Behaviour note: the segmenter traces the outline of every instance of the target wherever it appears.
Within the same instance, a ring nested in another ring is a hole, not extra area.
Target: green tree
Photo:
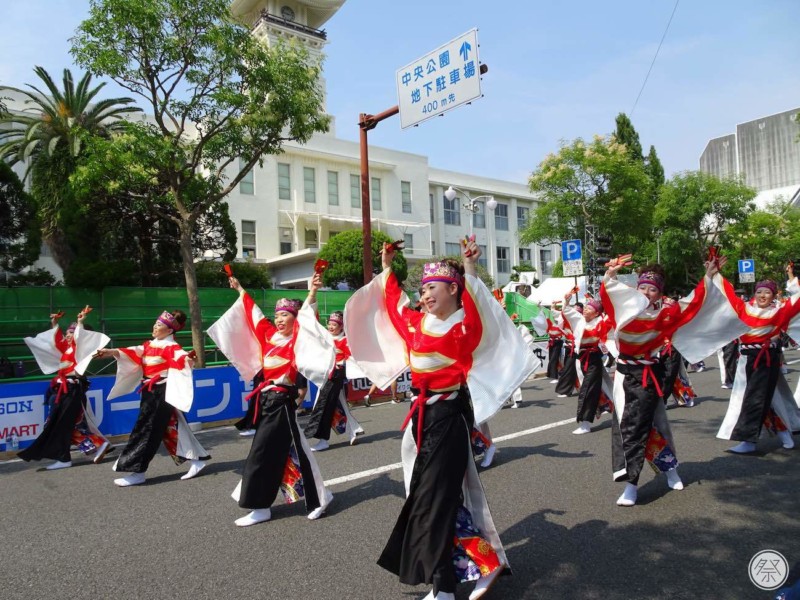
[[[651,145],[648,155],[645,159],[645,163],[646,171],[656,191],[658,191],[665,182],[665,174],[663,166],[656,152],[655,147]]]
[[[785,268],[788,261],[793,261],[800,266],[800,210],[785,200],[781,200],[760,210],[754,210],[748,213],[745,219],[731,225],[725,232],[723,243],[723,252],[731,259],[724,273],[731,281],[736,281],[737,267],[736,261],[740,259],[752,259],[756,262],[757,280],[772,279],[780,283],[786,279]],[[796,267],[795,272],[800,272],[800,268]]]
[[[336,234],[319,251],[318,258],[329,262],[329,266],[322,277],[324,285],[335,288],[339,283],[345,283],[352,289],[357,289],[363,286],[363,232],[359,230],[349,230]],[[384,243],[390,243],[394,240],[381,231],[373,231],[371,244],[374,273],[379,273],[381,264],[380,255]],[[392,263],[393,270],[401,283],[406,279],[408,270],[406,260],[402,253],[398,251]]]
[[[726,229],[744,220],[753,208],[751,202],[757,193],[741,181],[733,179],[720,179],[712,175],[697,171],[679,173],[663,185],[654,215],[654,228],[662,232],[659,239],[661,262],[667,271],[669,284],[683,289],[693,283],[703,274],[703,263],[709,246],[715,246],[725,242]]]
[[[181,257],[174,250],[180,243],[180,233],[176,223],[179,217],[175,203],[169,201],[169,185],[161,177],[160,161],[168,161],[172,154],[164,150],[164,140],[153,125],[131,123],[108,139],[94,137],[87,143],[85,152],[70,180],[76,197],[81,201],[86,217],[95,219],[98,234],[90,242],[100,245],[101,251],[81,268],[87,275],[95,267],[101,273],[108,272],[104,265],[123,256],[132,259],[137,266],[136,283],[106,281],[105,285],[177,286],[184,281]],[[228,215],[227,202],[217,202],[194,222],[192,246],[194,260],[202,259],[208,250],[228,262],[236,256],[236,230]],[[207,181],[197,175],[192,184],[202,192]],[[121,268],[117,273],[127,278],[131,272]],[[142,164],[142,155],[150,156],[149,164]]]
[[[0,270],[16,273],[35,262],[39,255],[41,240],[33,199],[24,190],[24,186],[10,166],[0,160]]]
[[[74,255],[65,232],[66,224],[74,219],[78,208],[71,197],[68,182],[86,137],[107,135],[120,126],[120,120],[140,109],[128,105],[134,101],[130,98],[116,98],[94,101],[104,84],[91,88],[92,76],[87,72],[76,85],[69,69],[64,70],[62,80],[63,89],[59,89],[48,72],[38,65],[34,71],[44,85],[46,93],[33,85],[28,85],[31,91],[9,87],[0,89],[14,91],[26,97],[27,108],[21,112],[11,112],[0,116],[0,160],[7,160],[12,166],[19,162],[28,162],[26,177],[30,175],[31,193],[37,202],[43,237],[50,248],[54,259],[61,268],[67,270]]]
[[[256,263],[249,261],[235,263],[231,265],[234,274],[245,289],[271,288],[271,280],[267,265]],[[208,260],[197,263],[196,268],[199,287],[228,287],[228,276],[223,270],[221,261]]]
[[[322,90],[319,81],[321,69],[298,44],[268,47],[252,36],[248,28],[232,21],[228,0],[91,0],[89,18],[80,25],[73,40],[72,53],[79,65],[111,79],[143,100],[152,116],[162,143],[151,145],[151,151],[139,157],[142,168],[158,171],[158,181],[168,187],[167,200],[174,204],[176,217],[170,217],[180,232],[180,253],[188,296],[194,347],[203,348],[202,323],[192,245],[196,222],[213,206],[220,203],[265,154],[279,153],[285,140],[306,141],[315,133],[328,129],[329,117],[324,114]]]
[[[408,276],[405,281],[404,286],[407,293],[411,296],[419,292],[421,285],[424,263],[420,262],[412,266],[408,272]],[[479,262],[476,266],[478,278],[481,279],[488,289],[492,289],[494,285],[494,281],[488,270]],[[459,255],[457,256],[443,256],[432,259],[430,262],[441,261],[445,259],[451,259],[456,261],[460,264],[463,264],[463,257]]]
[[[542,201],[532,213],[527,225],[521,232],[520,239],[523,244],[536,243],[550,243],[568,239],[584,238],[585,224],[596,225],[601,231],[614,233],[614,246],[623,251],[637,248],[650,236],[652,205],[648,202],[650,183],[642,162],[629,159],[627,148],[612,137],[595,136],[589,144],[577,139],[561,147],[558,153],[548,155],[531,175],[529,182],[531,191],[539,195]]]
[[[638,132],[635,129],[629,117],[624,113],[619,113],[615,119],[616,126],[614,137],[618,143],[624,144],[628,155],[632,160],[639,161],[643,161],[643,151]]]

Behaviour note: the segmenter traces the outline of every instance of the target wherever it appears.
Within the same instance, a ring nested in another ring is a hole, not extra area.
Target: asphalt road
[[[0,463],[0,600],[45,598],[340,599],[419,599],[429,589],[405,586],[375,564],[404,500],[400,468],[370,471],[399,463],[400,425],[409,404],[354,409],[367,434],[353,447],[334,435],[330,449],[318,455],[321,470],[335,496],[327,517],[309,522],[301,504],[273,506],[273,521],[247,528],[236,528],[232,522],[244,513],[231,498],[250,442],[228,427],[198,434],[214,458],[199,477],[185,482],[178,478],[186,471],[161,454],[152,462],[146,485],[124,489],[113,486],[113,455],[97,466],[76,454],[73,468],[47,473],[40,464]],[[790,582],[800,578],[800,448],[784,451],[776,438],[763,438],[755,455],[739,456],[724,452],[731,443],[714,438],[726,408],[729,391],[720,389],[718,370],[690,375],[701,398],[695,407],[669,410],[686,490],[672,491],[647,468],[640,483],[639,503],[631,509],[614,505],[623,485],[611,481],[610,426],[607,415],[590,435],[572,435],[576,398],[555,399],[552,385],[539,379],[525,386],[521,409],[503,409],[490,424],[499,448],[495,464],[481,475],[514,575],[499,579],[487,599],[769,599],[775,594],[757,589],[748,577],[748,565],[753,554],[767,548],[781,552],[791,565]],[[464,600],[472,587],[464,584],[456,597]],[[797,382],[797,373],[789,373],[790,384]]]

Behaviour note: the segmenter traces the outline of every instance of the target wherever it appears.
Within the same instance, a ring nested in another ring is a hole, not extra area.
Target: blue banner
[[[241,418],[246,411],[247,405],[245,398],[253,389],[252,382],[244,382],[233,366],[194,369],[194,400],[191,410],[185,415],[188,422],[208,423]],[[0,384],[0,450],[7,450],[5,440],[10,434],[18,440],[20,449],[27,447],[40,433],[46,417],[45,393],[50,384],[49,380]],[[115,379],[114,375],[92,377],[87,397],[95,416],[98,427],[106,435],[121,435],[130,433],[138,415],[140,399],[138,393],[107,400]],[[303,406],[309,407],[316,392],[312,383]]]

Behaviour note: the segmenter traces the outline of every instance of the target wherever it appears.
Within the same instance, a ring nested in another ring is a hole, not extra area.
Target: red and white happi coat
[[[265,385],[294,385],[298,372],[318,386],[322,386],[332,370],[335,362],[335,350],[331,334],[317,322],[316,305],[306,302],[298,313],[291,335],[281,334],[272,322],[265,317],[250,295],[245,293],[208,329],[208,334],[237,370],[245,381],[251,381],[259,371],[263,371]]]
[[[56,326],[33,337],[28,337],[24,339],[43,374],[57,373],[57,377],[64,377],[72,375],[83,375],[94,354],[110,342],[110,338],[103,333],[87,330],[80,323],[74,331],[72,344],[68,343],[60,328]]]
[[[194,389],[193,384],[192,369],[185,350],[170,335],[162,339],[153,339],[141,345],[119,349],[119,356],[117,360],[117,375],[114,387],[109,394],[109,400],[135,391],[140,381],[144,379],[146,385],[160,385],[160,381],[166,379],[165,401],[182,412],[188,412],[192,406]]]
[[[724,279],[724,291],[729,302],[747,329],[739,338],[740,348],[759,349],[754,365],[760,362],[768,364],[770,360],[769,349],[780,344],[780,334],[785,331],[792,337],[800,334],[800,293],[796,293],[781,304],[774,303],[768,307],[760,308],[753,302],[745,302],[735,294],[733,286]],[[778,379],[771,403],[772,408],[785,427],[794,430],[800,427],[800,384],[793,395],[783,374],[779,374]],[[740,415],[747,386],[747,357],[740,354],[728,409],[716,437],[729,440]],[[788,291],[799,290],[794,279],[787,287]]]
[[[743,333],[745,329],[736,312],[728,301],[723,288],[723,278],[717,274],[713,279],[703,278],[693,292],[676,303],[665,306],[660,302],[655,306],[639,291],[614,279],[605,279],[601,287],[600,296],[607,316],[615,332],[613,338],[620,354],[635,360],[652,361],[667,339],[672,339],[672,344],[692,364],[700,361]]]
[[[431,395],[454,390],[465,383],[469,389],[477,423],[486,422],[535,368],[535,359],[504,310],[481,281],[470,275],[465,275],[465,289],[462,296],[462,308],[445,320],[408,309],[409,301],[390,269],[386,269],[369,284],[358,290],[349,300],[345,312],[345,330],[353,358],[360,368],[379,388],[384,389],[410,365],[413,386]]]

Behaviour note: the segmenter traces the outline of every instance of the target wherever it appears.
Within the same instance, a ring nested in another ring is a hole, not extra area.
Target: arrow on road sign
[[[472,48],[470,44],[466,41],[461,45],[459,52],[463,57],[464,61],[467,61],[469,53]]]

